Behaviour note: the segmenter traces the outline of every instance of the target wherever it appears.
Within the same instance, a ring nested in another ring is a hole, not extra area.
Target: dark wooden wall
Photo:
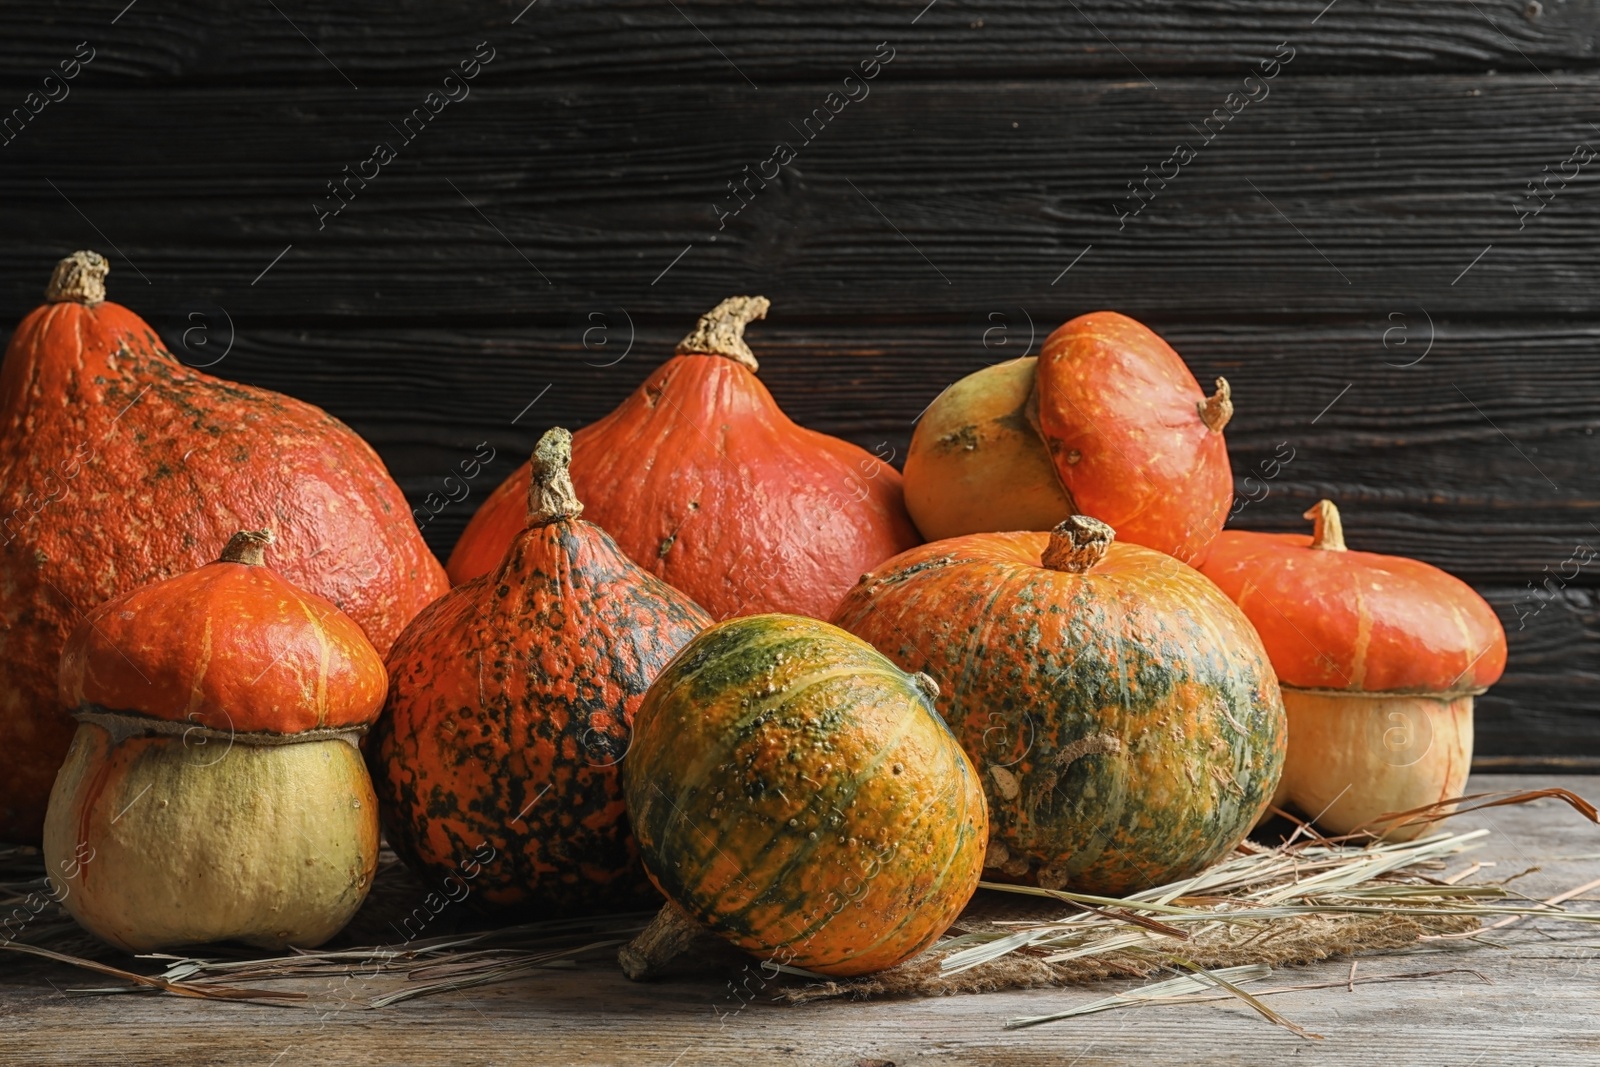
[[[0,320],[10,324],[36,303],[49,266],[67,250],[92,246],[112,258],[112,297],[144,313],[189,362],[320,403],[368,437],[417,504],[485,440],[499,458],[425,533],[442,556],[475,506],[549,424],[579,425],[611,409],[715,300],[738,291],[769,295],[774,312],[752,332],[768,384],[798,421],[903,455],[915,415],[953,378],[1025,350],[1068,316],[1107,306],[1141,317],[1176,345],[1201,379],[1227,374],[1239,408],[1228,438],[1241,480],[1286,445],[1295,457],[1270,480],[1245,483],[1239,526],[1289,529],[1320,495],[1339,502],[1354,546],[1420,556],[1471,580],[1503,614],[1513,649],[1507,679],[1480,703],[1479,753],[1505,766],[1600,758],[1600,563],[1566,563],[1600,541],[1597,182],[1600,108],[1595,0],[1222,0],[1187,2],[896,0],[536,0],[321,5],[299,0],[80,0],[0,8],[0,115],[87,41],[96,58],[0,152]],[[493,50],[492,62],[408,144],[393,129],[462,61]],[[722,229],[714,205],[784,140],[798,156]],[[314,206],[382,140],[398,155],[322,229]],[[808,144],[797,129],[866,60],[894,57]],[[1128,188],[1186,141],[1199,151],[1136,217]],[[1201,147],[1200,125],[1245,90],[1256,96]],[[1260,60],[1293,54],[1260,95]]]

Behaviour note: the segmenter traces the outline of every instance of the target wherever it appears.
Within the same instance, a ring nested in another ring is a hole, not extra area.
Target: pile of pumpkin
[[[315,407],[182,366],[134,313],[104,299],[105,260],[80,252],[59,264],[43,305],[18,326],[0,372],[0,527],[0,838],[38,840],[80,924],[116,946],[140,951],[230,938],[264,946],[320,944],[359,908],[375,872],[380,831],[437,896],[470,879],[473,908],[531,920],[666,905],[621,961],[640,977],[705,928],[766,959],[838,976],[890,967],[928,947],[966,905],[981,877],[1102,894],[1126,893],[1191,874],[1230,852],[1274,804],[1296,807],[1334,834],[1459,794],[1469,766],[1473,698],[1501,674],[1506,646],[1495,614],[1467,585],[1424,563],[1346,549],[1336,508],[1320,502],[1312,535],[1223,532],[1233,486],[1223,431],[1233,411],[1226,380],[1207,397],[1176,352],[1142,324],[1109,311],[1080,316],[1051,333],[1039,356],[988,367],[949,387],[921,418],[902,475],[854,445],[793,424],[762,385],[743,331],[768,301],[737,296],[716,307],[615,412],[574,434],[555,428],[476,514],[441,572],[380,460],[353,432]]]

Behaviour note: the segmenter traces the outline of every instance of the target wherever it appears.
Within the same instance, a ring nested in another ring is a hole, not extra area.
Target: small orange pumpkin
[[[785,415],[756,375],[757,361],[742,336],[747,322],[764,317],[769,302],[763,297],[732,297],[707,314],[664,363],[614,412],[575,433],[572,477],[592,516],[638,564],[685,592],[716,618],[773,611],[825,617],[860,573],[920,540],[904,509],[900,473],[856,445],[797,425]],[[493,569],[522,525],[522,504],[530,473],[525,465],[501,485],[475,514],[451,555],[447,571],[457,584]]]
[[[1077,515],[1052,531],[975,534],[931,543],[902,554],[865,576],[842,602],[834,619],[909,671],[925,671],[941,683],[936,704],[979,769],[988,798],[993,831],[985,864],[991,877],[1118,896],[1191,875],[1235,848],[1267,806],[1284,759],[1284,712],[1276,679],[1259,638],[1242,612],[1195,570],[1147,547],[1115,543],[1109,525]]]
[[[1289,747],[1279,795],[1335,834],[1365,826],[1392,840],[1408,840],[1428,830],[1432,823],[1370,826],[1379,816],[1433,804],[1462,794],[1471,765],[1474,696],[1498,680],[1506,663],[1505,634],[1492,608],[1464,582],[1421,561],[1346,549],[1338,508],[1325,499],[1305,514],[1315,522],[1313,535],[1226,531],[1216,539],[1201,570],[1242,607],[1258,629],[1281,679],[1288,716]]]
[[[659,901],[645,877],[625,814],[619,766],[629,749],[633,716],[658,671],[711,620],[687,596],[634,565],[601,528],[579,518],[583,510],[568,475],[572,435],[559,427],[544,434],[533,454],[523,528],[495,570],[457,587],[418,616],[399,638],[387,661],[392,680],[384,714],[367,747],[391,845],[431,883],[448,877],[486,845],[499,858],[474,875],[468,900],[482,910],[543,918],[651,906]]]
[[[269,532],[237,533],[214,564],[131,591],[96,608],[68,638],[60,666],[60,698],[81,722],[52,792],[45,823],[44,853],[51,870],[78,870],[64,885],[66,909],[88,930],[117,947],[139,952],[228,939],[274,948],[318,945],[342,928],[364,899],[375,871],[378,846],[377,804],[355,741],[381,708],[387,678],[381,660],[358,625],[327,600],[296,588],[262,564]]]
[[[1190,563],[1197,561],[1225,521],[1232,496],[1232,480],[1223,433],[1233,411],[1229,384],[1219,377],[1216,394],[1207,398],[1178,354],[1154,332],[1129,317],[1112,312],[1095,312],[1068,321],[1047,337],[1040,356],[996,364],[969,375],[946,390],[920,418],[905,462],[905,492],[909,509],[923,537],[939,539],[977,532],[1021,529],[1046,530],[1075,513],[1093,516],[1115,527],[1121,540],[1147,546]]]

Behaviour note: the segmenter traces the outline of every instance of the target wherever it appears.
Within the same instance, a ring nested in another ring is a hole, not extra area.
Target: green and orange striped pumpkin
[[[841,977],[877,971],[916,955],[948,927],[976,890],[987,833],[987,812],[975,770],[929,702],[932,681],[907,674],[864,642],[824,622],[795,616],[761,615],[730,620],[705,631],[663,671],[639,710],[624,776],[628,808],[650,877],[671,902],[656,927],[691,920],[761,958]],[[630,976],[643,978],[652,966],[650,931],[621,955]]]
[[[541,919],[659,904],[640,865],[624,812],[619,766],[629,746],[631,720],[654,676],[711,620],[687,596],[634,565],[601,528],[584,521],[568,475],[572,435],[560,428],[545,433],[533,455],[527,524],[496,569],[456,588],[422,612],[400,636],[388,660],[391,682],[384,712],[368,743],[368,757],[391,845],[432,885],[452,877],[471,886],[466,899],[481,910]]]
[[[864,577],[840,605],[834,621],[874,644],[907,671],[926,671],[942,681],[937,705],[980,770],[989,799],[993,836],[986,862],[991,877],[1095,893],[1126,894],[1193,874],[1237,846],[1270,801],[1285,757],[1285,714],[1276,676],[1251,622],[1216,587],[1189,566],[1154,550],[1114,541],[1110,526],[1076,515],[1047,533],[987,533],[952,538],[905,552]]]

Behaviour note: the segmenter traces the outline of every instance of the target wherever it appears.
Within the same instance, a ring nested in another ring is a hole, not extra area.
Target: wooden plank
[[[1137,216],[1127,184],[1163,164],[1241,84],[1237,78],[1167,80],[1159,92],[1143,82],[931,83],[899,82],[896,64],[806,144],[800,127],[833,86],[693,87],[644,94],[621,84],[553,89],[496,87],[490,67],[470,98],[449,106],[409,145],[394,131],[433,83],[398,89],[128,87],[88,81],[9,144],[0,193],[15,208],[0,261],[0,305],[18,311],[34,302],[48,265],[67,248],[115,242],[114,294],[156,304],[203,296],[244,318],[306,325],[327,317],[489,321],[621,303],[638,316],[677,317],[730,292],[761,286],[787,314],[810,320],[941,321],[953,306],[1111,306],[1221,321],[1294,321],[1422,308],[1437,318],[1499,310],[1526,316],[1589,314],[1600,202],[1586,193],[1594,163],[1532,219],[1518,220],[1526,184],[1559,167],[1594,130],[1580,116],[1600,108],[1600,86],[1566,75],[1331,79],[1284,67],[1268,97],[1244,110]],[[376,140],[397,141],[399,156],[319,231],[318,203],[343,167],[359,167]],[[800,153],[719,232],[719,214],[742,202],[728,184],[760,169],[782,139]]]
[[[1133,985],[1118,981],[1088,988],[857,1003],[842,1001],[787,1008],[759,999],[735,1014],[727,985],[732,967],[649,985],[630,984],[605,963],[407,1002],[374,1012],[332,1014],[145,996],[70,998],[57,991],[106,981],[59,967],[0,969],[0,1057],[10,1064],[76,1064],[107,1059],[128,1065],[213,1062],[344,1065],[413,1062],[468,1064],[522,1062],[696,1067],[723,1064],[829,1065],[891,1062],[902,1066],[982,1063],[1141,1065],[1181,1052],[1181,1061],[1205,1066],[1292,1061],[1309,1065],[1369,1067],[1376,1047],[1393,1061],[1435,1067],[1521,1062],[1534,1050],[1532,1062],[1557,1067],[1593,1063],[1600,1054],[1600,1021],[1590,1009],[1597,972],[1592,933],[1572,925],[1536,920],[1494,932],[1495,947],[1459,942],[1358,962],[1355,977],[1445,972],[1429,979],[1343,987],[1351,972],[1348,959],[1284,970],[1265,986],[1341,984],[1267,997],[1275,1010],[1324,1039],[1308,1041],[1269,1024],[1237,1002],[1146,1006],[1017,1031],[1002,1030],[1004,1020],[1087,1002]],[[1532,897],[1550,897],[1600,876],[1595,828],[1553,800],[1523,807],[1494,809],[1459,817],[1452,829],[1491,828],[1486,847],[1450,864],[1452,874],[1474,860],[1498,864],[1469,879],[1505,878],[1534,867],[1513,886]],[[1524,789],[1557,782],[1592,798],[1600,794],[1600,778],[1567,776],[1554,780],[1478,775],[1468,785],[1473,790]]]
[[[1530,61],[1548,70],[1593,66],[1596,12],[1591,0],[1530,4],[1523,0],[1485,0],[1475,5],[1430,0],[1391,5],[1369,0],[1267,0],[1088,2],[1072,7],[1003,0],[978,6],[910,0],[865,3],[725,0],[678,5],[616,0],[573,6],[498,0],[493,4],[407,0],[368,10],[290,3],[274,6],[244,2],[140,4],[116,20],[127,0],[59,1],[0,21],[0,70],[23,72],[86,36],[94,39],[102,54],[99,70],[121,78],[266,79],[341,86],[346,75],[363,89],[454,64],[457,51],[485,38],[506,44],[508,69],[519,77],[553,84],[624,76],[631,81],[671,79],[765,85],[855,66],[862,45],[892,39],[925,76],[1151,78],[1174,72],[1227,72],[1249,65],[1287,38],[1304,43],[1311,70],[1376,73],[1524,68]]]

